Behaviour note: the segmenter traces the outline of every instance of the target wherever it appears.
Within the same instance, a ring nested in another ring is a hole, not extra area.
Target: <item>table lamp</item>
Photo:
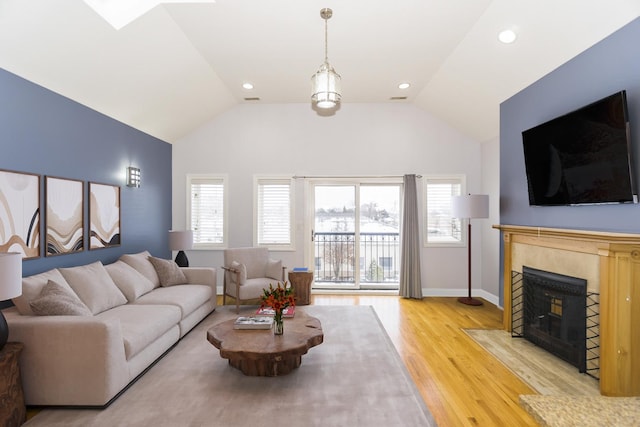
[[[193,245],[193,230],[180,231],[170,230],[169,233],[169,246],[172,251],[178,251],[175,260],[176,264],[181,267],[189,267],[189,262],[184,250],[192,249]]]
[[[471,218],[488,218],[489,214],[489,199],[488,195],[470,195],[454,196],[451,198],[452,218],[468,219],[468,225],[468,296],[458,298],[459,302],[464,304],[477,306],[482,305],[482,301],[477,299],[472,298],[471,293]]]
[[[0,301],[4,301],[21,295],[22,291],[22,253],[0,253]],[[1,309],[0,311],[0,352],[8,340],[8,326]]]

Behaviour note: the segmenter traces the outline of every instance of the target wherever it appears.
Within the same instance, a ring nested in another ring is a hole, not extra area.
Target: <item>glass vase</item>
[[[274,335],[283,335],[284,331],[284,324],[283,319],[281,313],[280,316],[274,316]]]

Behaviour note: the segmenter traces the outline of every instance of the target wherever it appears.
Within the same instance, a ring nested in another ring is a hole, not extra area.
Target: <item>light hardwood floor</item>
[[[337,295],[313,295],[310,303],[318,305],[369,305],[373,306],[408,370],[439,426],[537,426],[535,420],[518,405],[519,394],[537,394],[533,390],[470,338],[462,329],[466,328],[489,329],[500,329],[502,325],[502,311],[488,302],[479,307],[468,306],[458,303],[456,298],[425,298],[421,300],[411,300],[393,296]]]

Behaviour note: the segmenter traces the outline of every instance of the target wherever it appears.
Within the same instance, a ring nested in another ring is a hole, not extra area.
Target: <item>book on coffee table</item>
[[[266,316],[274,316],[276,311],[271,308],[267,307],[262,307],[264,308],[259,308],[256,312],[257,315]],[[293,318],[295,314],[295,306],[289,306],[283,310],[283,318]]]
[[[246,316],[242,317],[238,317],[234,323],[234,329],[254,329],[262,330],[271,329],[274,321],[273,317],[267,316],[251,316],[247,317]]]

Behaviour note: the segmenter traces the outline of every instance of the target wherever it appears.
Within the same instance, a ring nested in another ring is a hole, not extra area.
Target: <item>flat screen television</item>
[[[637,199],[633,174],[626,92],[623,90],[593,103],[522,132],[527,182],[530,206],[628,203],[636,203]]]

